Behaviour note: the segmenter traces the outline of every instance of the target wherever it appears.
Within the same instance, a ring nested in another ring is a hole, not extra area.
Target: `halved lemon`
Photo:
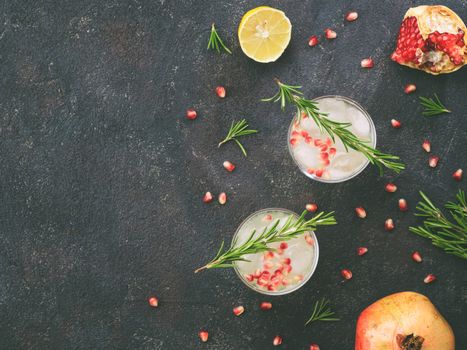
[[[238,34],[240,45],[244,53],[253,60],[263,63],[274,62],[280,57],[290,42],[292,25],[290,21],[286,16],[284,12],[267,6],[260,6],[249,11],[244,15],[239,25]]]

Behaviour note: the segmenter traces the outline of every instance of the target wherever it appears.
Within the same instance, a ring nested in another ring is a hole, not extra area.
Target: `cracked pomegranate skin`
[[[403,350],[407,349],[422,350],[455,350],[455,338],[451,327],[427,297],[421,294],[413,292],[401,292],[384,297],[368,307],[361,313],[357,322],[355,350]],[[401,345],[401,339],[406,339],[412,336],[423,339],[419,346],[413,347]]]

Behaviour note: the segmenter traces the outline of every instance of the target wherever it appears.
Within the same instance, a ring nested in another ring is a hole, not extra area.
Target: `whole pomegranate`
[[[355,350],[455,350],[455,338],[451,327],[426,296],[413,292],[401,292],[384,297],[365,309],[360,315],[357,323],[356,334]]]

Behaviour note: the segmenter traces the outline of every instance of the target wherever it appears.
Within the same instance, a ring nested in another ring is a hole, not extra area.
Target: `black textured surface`
[[[0,348],[13,349],[268,349],[276,333],[284,337],[283,349],[307,349],[311,342],[319,343],[322,349],[353,349],[355,321],[360,311],[378,298],[397,291],[414,290],[429,296],[453,327],[457,337],[457,349],[467,349],[465,318],[467,300],[465,262],[432,247],[430,243],[408,232],[408,226],[419,221],[412,214],[421,188],[437,202],[449,200],[464,183],[451,180],[453,170],[466,166],[467,67],[451,75],[435,77],[397,65],[389,60],[398,28],[406,9],[423,1],[271,1],[267,4],[284,10],[293,23],[293,37],[288,49],[278,62],[264,65],[253,62],[240,51],[235,32],[243,12],[264,3],[259,1],[50,1],[4,1],[0,7],[0,143],[1,147],[0,264]],[[281,113],[278,105],[262,104],[258,99],[275,93],[272,77],[303,86],[308,97],[339,93],[359,101],[374,118],[380,149],[402,156],[408,169],[398,176],[388,173],[381,177],[370,166],[355,179],[331,186],[311,181],[300,173],[287,153],[286,134],[292,112]],[[298,212],[312,199],[324,210],[335,210],[340,225],[318,231],[321,254],[317,271],[308,284],[289,296],[267,298],[247,289],[230,270],[209,271],[194,276],[193,270],[212,257],[223,238],[229,241],[238,224],[252,212],[265,207],[284,207]],[[233,144],[216,149],[231,120],[245,117],[261,134],[244,141],[250,155],[245,159]],[[303,327],[314,299],[327,295],[343,321]],[[454,113],[430,119],[422,118],[417,97],[437,93]],[[209,28],[214,20],[234,54],[230,56],[206,51]],[[338,38],[310,49],[306,41],[311,34],[321,34],[325,27],[336,28]],[[229,202],[224,206],[202,204],[201,197],[206,190],[229,193]],[[425,138],[431,139],[433,152],[442,158],[437,169],[430,169],[420,143]],[[467,2],[453,0],[444,2],[467,21]],[[341,285],[339,272],[343,267],[353,270],[354,279]],[[361,70],[359,60],[372,55],[376,66],[371,70]],[[355,23],[344,23],[343,15],[353,8],[361,15]],[[397,210],[397,199],[405,196],[412,210],[403,214]],[[198,109],[199,119],[188,122],[183,115],[189,106]],[[209,342],[201,345],[196,333],[204,327],[211,333]],[[393,217],[397,228],[389,234],[382,229],[386,217]],[[269,312],[259,312],[258,302],[271,299],[275,307]],[[406,96],[401,89],[408,81],[417,84],[417,93]],[[228,97],[219,101],[213,90],[219,84],[226,86]],[[385,193],[384,184],[391,179],[400,187],[396,194]],[[152,310],[145,299],[155,293],[160,299],[160,307]],[[424,257],[423,264],[413,264],[409,255],[416,248]],[[368,219],[355,218],[354,206],[367,207]],[[427,273],[435,273],[440,280],[428,286],[421,281]],[[237,319],[230,309],[237,304],[245,305],[246,313]],[[222,168],[225,158],[238,165],[231,175]],[[388,121],[395,116],[404,124],[398,131],[391,128]],[[369,246],[368,255],[356,257],[357,246]]]

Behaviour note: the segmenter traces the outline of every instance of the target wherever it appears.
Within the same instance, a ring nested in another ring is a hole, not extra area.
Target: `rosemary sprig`
[[[451,111],[446,108],[441,102],[436,94],[434,94],[434,99],[421,96],[418,98],[420,98],[420,102],[423,107],[425,107],[424,111],[421,113],[425,116],[433,116],[438,115],[444,113],[451,113]]]
[[[231,126],[225,139],[218,144],[218,148],[219,147],[223,144],[229,141],[234,141],[239,147],[244,155],[247,156],[247,154],[246,150],[243,145],[242,145],[238,139],[241,135],[242,136],[258,133],[258,132],[259,131],[255,130],[248,129],[248,125],[247,120],[243,119],[237,122],[232,122]]]
[[[308,320],[306,321],[305,326],[309,324],[310,323],[317,321],[338,321],[341,319],[333,317],[336,314],[330,309],[329,304],[329,300],[322,298],[322,299],[316,302],[312,314]]]
[[[230,54],[232,53],[230,49],[225,45],[220,37],[217,32],[215,26],[214,22],[211,27],[210,37],[209,40],[208,44],[207,49],[215,49],[219,54],[221,48],[223,49]]]
[[[322,212],[308,220],[304,219],[307,212],[305,209],[298,219],[294,215],[290,215],[283,226],[279,227],[280,220],[275,221],[271,226],[267,226],[260,234],[256,236],[256,230],[252,231],[249,237],[244,243],[237,245],[236,238],[228,249],[224,249],[224,243],[223,241],[215,257],[208,263],[202,267],[198,268],[195,273],[208,269],[215,268],[228,268],[233,267],[235,261],[249,261],[244,257],[249,254],[253,254],[271,250],[268,245],[272,243],[286,241],[296,237],[306,232],[316,230],[318,226],[335,225],[336,221],[332,212],[326,213]]]
[[[444,250],[446,253],[454,255],[467,260],[467,206],[466,197],[464,191],[460,190],[456,196],[456,202],[447,202],[444,207],[448,210],[452,219],[445,216],[441,210],[433,204],[430,200],[424,193],[419,191],[423,201],[419,202],[416,208],[419,212],[414,215],[426,218],[423,223],[423,226],[413,227],[409,227],[410,231],[423,237],[430,239],[434,245]]]
[[[282,110],[284,110],[287,102],[293,105],[297,108],[297,118],[301,119],[301,114],[303,113],[312,118],[321,131],[327,133],[332,140],[335,141],[335,137],[339,138],[344,145],[347,151],[350,148],[362,153],[369,160],[371,164],[376,165],[379,169],[381,176],[385,167],[392,170],[397,173],[406,168],[405,165],[397,160],[401,159],[397,156],[384,153],[370,146],[368,141],[359,138],[349,130],[351,123],[343,123],[334,121],[328,118],[328,114],[320,111],[316,102],[305,98],[300,90],[302,86],[294,86],[285,84],[276,79],[276,83],[279,85],[279,90],[272,98],[261,99],[265,102],[280,102]]]

